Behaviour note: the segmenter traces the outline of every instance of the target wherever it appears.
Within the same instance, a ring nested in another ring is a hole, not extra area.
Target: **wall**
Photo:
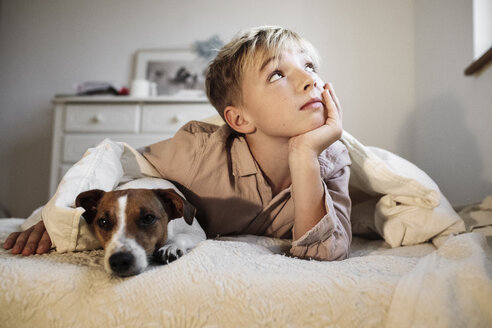
[[[414,161],[434,178],[453,204],[461,204],[480,201],[487,195],[492,195],[492,69],[490,65],[479,74],[467,78],[463,72],[473,59],[473,16],[472,1],[452,0],[418,0],[415,7],[416,13],[416,108],[407,119],[416,123]]]
[[[483,84],[477,80],[477,91],[467,80],[467,90],[458,95],[462,119],[474,120],[461,125],[476,143],[480,138],[483,142],[467,153],[476,156],[466,159],[478,173],[472,173],[473,180],[466,181],[445,166],[441,173],[442,164],[464,160],[453,150],[444,157],[436,157],[434,148],[442,149],[441,127],[451,127],[457,121],[446,110],[446,101],[437,102],[438,107],[429,121],[426,115],[434,110],[432,103],[442,90],[433,90],[428,96],[418,84],[429,78],[418,65],[427,65],[425,57],[434,55],[441,45],[433,46],[428,33],[438,38],[446,38],[447,30],[433,28],[432,15],[440,15],[440,7],[423,2],[382,0],[333,1],[319,0],[302,2],[290,0],[243,1],[121,0],[88,1],[58,0],[47,1],[3,0],[0,4],[0,149],[0,203],[15,216],[25,216],[48,199],[48,175],[51,150],[52,107],[50,102],[53,94],[71,92],[74,83],[92,80],[104,80],[127,85],[131,77],[131,64],[135,50],[145,48],[184,47],[218,33],[223,40],[229,40],[239,29],[264,24],[285,26],[297,31],[317,47],[323,59],[321,75],[334,84],[344,110],[344,127],[364,143],[389,149],[421,164],[436,178],[452,201],[479,200],[484,194],[484,187],[474,187],[484,175],[490,176],[483,166],[484,136],[490,136],[487,131],[473,129],[482,122],[468,112],[465,119],[464,108],[484,113],[484,99],[476,106],[464,100],[472,93],[483,95]],[[464,37],[458,47],[470,46],[462,30],[469,21],[460,19],[456,32]],[[459,67],[459,74],[468,62],[464,53],[458,64],[454,59],[448,64]],[[460,17],[463,8],[455,4],[450,13]],[[437,81],[441,73],[439,64],[431,74]],[[456,190],[465,184],[468,188],[464,194]],[[425,142],[430,136],[433,147],[427,147]],[[446,56],[434,60],[445,62]]]
[[[73,1],[61,0],[45,1],[5,0],[0,2],[0,52],[1,56],[0,97],[1,118],[0,123],[0,167],[0,203],[16,216],[24,216],[48,199],[48,174],[51,149],[52,109],[50,101],[55,93],[71,92],[74,83],[92,80],[104,80],[127,85],[131,77],[131,61],[136,48],[184,47],[197,40],[204,40],[217,32],[224,41],[230,39],[239,29],[259,25],[280,25],[292,28],[309,40],[318,48],[324,60],[320,75],[333,83],[343,104],[345,128],[366,142],[408,155],[410,142],[397,141],[400,128],[406,123],[404,119],[414,107],[413,5],[411,1],[395,3],[391,0],[371,1],[317,1],[301,2],[289,0],[259,1],[129,1]],[[376,131],[386,131],[383,136]]]

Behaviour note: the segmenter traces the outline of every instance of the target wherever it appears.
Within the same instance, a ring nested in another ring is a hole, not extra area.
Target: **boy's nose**
[[[298,78],[299,86],[298,85],[299,90],[305,92],[317,87],[318,86],[318,82],[314,73],[311,73],[304,70],[299,70],[298,74],[299,74]]]
[[[307,91],[312,88],[316,88],[317,86],[317,81],[315,79],[311,78],[311,80],[306,81],[306,82],[304,86],[304,91]]]
[[[310,74],[306,74],[301,81],[300,89],[305,92],[317,87],[318,83],[315,77]]]

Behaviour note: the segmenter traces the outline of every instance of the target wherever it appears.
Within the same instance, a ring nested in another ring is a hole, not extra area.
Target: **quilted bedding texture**
[[[127,278],[110,277],[104,270],[102,264],[102,250],[70,253],[52,253],[28,257],[12,256],[6,250],[0,249],[0,327],[272,327],[492,327],[492,253],[480,233],[466,233],[448,239],[437,249],[430,243],[392,248],[382,240],[372,241],[354,238],[351,257],[341,262],[323,262],[302,260],[282,255],[289,247],[288,241],[263,237],[246,236],[215,240],[206,240],[186,256],[168,265],[161,266],[153,265],[140,275]],[[20,219],[0,219],[0,239],[2,243],[10,232],[19,229]]]

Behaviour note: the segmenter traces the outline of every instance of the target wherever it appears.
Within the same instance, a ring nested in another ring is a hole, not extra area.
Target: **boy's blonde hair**
[[[214,60],[209,64],[206,74],[206,88],[207,96],[210,102],[216,109],[224,121],[224,109],[228,106],[236,106],[241,105],[243,100],[241,89],[243,76],[246,69],[257,68],[268,58],[274,56],[277,60],[281,51],[291,46],[297,47],[310,56],[317,69],[319,62],[319,58],[316,51],[312,45],[294,32],[280,27],[270,26],[263,26],[261,27],[253,28],[239,34],[235,37],[219,51]]]

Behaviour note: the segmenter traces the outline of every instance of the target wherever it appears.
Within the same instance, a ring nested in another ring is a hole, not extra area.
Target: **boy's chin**
[[[305,134],[315,130],[324,125],[322,124],[314,124],[308,127],[303,129],[299,129],[293,136],[297,136]]]
[[[304,133],[314,130],[315,130],[321,127],[325,124],[326,120],[326,119],[321,116],[314,119],[310,122],[309,126]]]

